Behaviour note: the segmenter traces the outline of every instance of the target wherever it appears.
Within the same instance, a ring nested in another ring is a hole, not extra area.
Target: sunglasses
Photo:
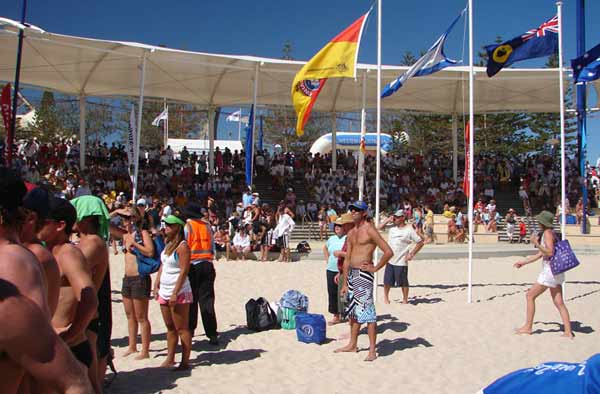
[[[349,210],[351,212],[363,212],[363,210],[361,209],[359,209],[355,207],[351,207]]]

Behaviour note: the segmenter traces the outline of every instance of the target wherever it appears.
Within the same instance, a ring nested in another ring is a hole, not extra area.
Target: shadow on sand
[[[555,328],[539,329],[532,331],[532,334],[553,333],[562,333],[564,330],[564,325],[557,322],[542,322],[538,321],[533,324],[539,324],[547,326],[552,326]],[[594,327],[584,325],[578,321],[572,321],[571,324],[572,331],[575,333],[588,334],[595,332]]]
[[[377,345],[377,352],[380,357],[390,356],[397,351],[402,351],[407,349],[414,348],[419,346],[428,347],[434,347],[431,343],[423,338],[419,337],[412,339],[402,338],[392,339],[394,340],[386,339],[380,341]]]

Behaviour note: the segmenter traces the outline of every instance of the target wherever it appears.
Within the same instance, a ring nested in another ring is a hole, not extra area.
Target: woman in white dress
[[[527,302],[526,321],[524,325],[515,332],[518,334],[531,334],[535,312],[535,302],[537,297],[543,293],[546,289],[550,289],[550,294],[554,303],[560,314],[564,327],[563,337],[573,338],[569,313],[563,300],[562,285],[565,279],[564,273],[553,275],[551,271],[549,261],[554,252],[554,247],[556,240],[556,235],[553,229],[553,223],[554,215],[550,212],[544,211],[535,217],[543,229],[541,240],[538,240],[538,234],[532,234],[531,241],[534,246],[539,250],[538,253],[514,264],[514,268],[520,268],[525,265],[532,263],[542,258],[542,271],[538,276],[537,280],[528,291],[526,295]]]
[[[162,221],[165,225],[166,245],[164,250],[161,254],[161,265],[155,283],[154,294],[160,305],[161,313],[167,329],[167,359],[162,363],[161,367],[171,367],[175,365],[175,352],[179,339],[181,339],[182,349],[182,358],[177,370],[188,369],[191,349],[191,333],[188,327],[190,303],[194,300],[188,276],[190,265],[190,249],[185,241],[184,232],[185,221],[174,215],[169,215]]]

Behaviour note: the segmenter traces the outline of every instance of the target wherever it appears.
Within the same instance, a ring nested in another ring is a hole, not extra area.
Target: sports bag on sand
[[[257,331],[263,331],[275,328],[277,327],[277,318],[276,314],[271,307],[266,299],[261,297],[257,299],[251,299],[245,304],[247,322],[247,326],[250,330]]]
[[[295,316],[297,337],[298,341],[306,343],[314,343],[321,344],[325,342],[326,338],[326,323],[323,315],[317,314],[302,313]]]
[[[576,267],[580,264],[572,249],[568,240],[561,240],[556,242],[553,255],[550,259],[549,263],[553,275],[557,275],[564,272]]]

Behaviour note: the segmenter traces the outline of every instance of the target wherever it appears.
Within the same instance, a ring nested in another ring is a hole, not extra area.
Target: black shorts
[[[151,291],[151,279],[149,275],[145,276],[126,276],[123,278],[122,289],[122,297],[136,299],[149,299]]]
[[[82,363],[88,368],[91,366],[93,359],[92,349],[88,340],[84,341],[74,346],[70,347],[70,349],[75,358]]]
[[[215,243],[215,247],[216,251],[222,252],[226,251],[226,246],[224,243],[223,245]]]
[[[384,285],[395,287],[409,287],[408,276],[408,266],[398,266],[387,264],[384,275]]]

